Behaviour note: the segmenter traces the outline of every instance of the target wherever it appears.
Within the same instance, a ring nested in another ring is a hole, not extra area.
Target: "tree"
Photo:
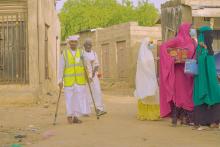
[[[115,0],[68,0],[64,5],[59,15],[61,23],[62,35],[62,41],[68,36],[84,30],[100,27],[105,27],[110,26],[116,24],[132,21],[138,21],[140,25],[149,26],[153,25],[155,21],[158,17],[158,10],[152,4],[146,3],[141,3],[135,8],[130,0],[124,0],[122,4],[119,3]]]
[[[122,0],[122,4],[128,7],[133,7],[133,4],[131,0]]]
[[[137,11],[137,14],[139,25],[146,26],[150,26],[154,25],[156,20],[158,17],[158,12],[154,5],[146,2],[142,2],[144,3],[139,3],[138,7],[136,11]]]

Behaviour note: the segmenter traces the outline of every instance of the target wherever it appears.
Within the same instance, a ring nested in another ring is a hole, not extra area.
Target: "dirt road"
[[[154,122],[150,121],[139,121],[135,119],[136,109],[136,101],[125,92],[120,93],[113,91],[111,92],[105,92],[104,96],[108,114],[97,121],[94,115],[82,118],[83,123],[79,125],[69,125],[66,123],[64,99],[63,96],[58,118],[58,124],[54,127],[52,124],[54,114],[55,104],[52,104],[56,97],[49,103],[49,107],[43,105],[20,107],[2,106],[0,109],[0,147],[15,143],[19,143],[26,147],[102,147],[220,147],[220,130],[196,131],[189,127],[181,127],[173,128],[169,126],[170,122],[167,120],[163,120]],[[24,133],[26,137],[22,139],[15,139],[14,136],[20,133]]]

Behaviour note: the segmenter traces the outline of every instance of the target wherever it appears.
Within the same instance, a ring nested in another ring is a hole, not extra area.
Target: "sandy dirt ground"
[[[175,128],[170,127],[170,120],[152,121],[140,121],[136,119],[136,102],[131,95],[131,92],[114,90],[112,91],[104,91],[104,97],[105,103],[108,114],[100,118],[100,120],[97,120],[93,113],[90,117],[82,117],[83,124],[68,125],[66,121],[65,112],[65,103],[63,95],[61,100],[58,118],[56,127],[52,125],[55,108],[56,95],[48,96],[48,101],[44,101],[37,105],[21,106],[0,106],[0,147],[7,147],[11,144],[15,143],[20,144],[26,147],[220,147],[220,130],[214,130],[198,131],[194,130],[190,127],[179,126]],[[14,137],[17,135],[22,135],[26,137],[20,139]]]

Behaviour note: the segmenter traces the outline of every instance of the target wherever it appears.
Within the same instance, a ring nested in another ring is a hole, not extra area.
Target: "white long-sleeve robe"
[[[78,117],[82,115],[87,115],[91,113],[91,111],[89,103],[86,92],[87,92],[86,85],[81,85],[75,84],[71,87],[64,87],[64,93],[66,100],[66,110],[67,116],[70,116],[74,117],[74,116]],[[58,77],[58,83],[63,82],[63,75],[65,66],[65,62],[64,57],[65,56],[61,55],[59,66]],[[71,50],[73,56],[75,56],[75,54],[76,52]]]
[[[87,69],[89,77],[92,78],[91,86],[92,92],[97,109],[102,110],[100,111],[104,111],[104,106],[102,98],[102,94],[101,90],[100,83],[98,76],[98,72],[96,72],[94,77],[92,77],[92,73],[93,73],[95,67],[99,66],[98,56],[97,55],[94,51],[88,52],[85,51],[83,55],[85,60],[85,62]],[[91,101],[92,101],[90,92],[88,88],[87,89],[88,97],[91,103]]]

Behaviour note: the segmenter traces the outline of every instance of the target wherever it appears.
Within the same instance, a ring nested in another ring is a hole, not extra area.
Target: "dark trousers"
[[[202,125],[204,126],[212,124],[219,124],[220,120],[220,104],[216,104],[212,106],[208,106],[207,104],[202,104],[204,105],[196,106],[195,107],[195,125]]]
[[[182,108],[177,107],[172,101],[171,103],[171,110],[172,110],[171,114],[172,120],[172,124],[177,124],[178,119],[182,120],[181,121],[181,124],[186,124],[193,123],[194,119],[194,115],[192,111],[189,111]]]

